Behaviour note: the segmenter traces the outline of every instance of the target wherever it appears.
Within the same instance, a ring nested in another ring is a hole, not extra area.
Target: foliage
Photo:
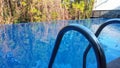
[[[63,0],[63,5],[64,5],[67,10],[68,8],[68,10],[70,14],[72,19],[80,19],[89,18],[91,14],[94,2],[94,0],[73,0],[75,1],[67,0]]]
[[[90,17],[94,2],[94,0],[73,0],[75,1],[69,0],[56,0],[58,1],[54,0],[1,0],[0,3],[0,13],[1,11],[0,18],[0,23],[4,23],[8,24],[12,23],[29,22],[39,22],[44,21],[59,20],[63,20],[76,19],[80,19],[89,18]]]

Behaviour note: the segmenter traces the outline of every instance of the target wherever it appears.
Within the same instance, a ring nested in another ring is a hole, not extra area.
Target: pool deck
[[[109,63],[108,62],[107,68],[120,68],[120,57],[114,60]]]
[[[120,10],[93,10],[92,13],[92,17],[95,18],[120,18]]]

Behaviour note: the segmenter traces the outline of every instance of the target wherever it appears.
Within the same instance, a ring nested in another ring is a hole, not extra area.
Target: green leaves
[[[51,15],[52,19],[54,20],[58,17],[58,13],[56,12],[52,12]]]
[[[26,6],[27,4],[27,3],[23,1],[22,0],[21,5]]]
[[[90,1],[86,0],[72,0],[74,1],[68,0],[63,0],[62,3],[63,7],[68,10],[69,13],[71,17],[71,19],[78,19],[89,18],[92,11],[93,3],[94,5],[94,0],[88,0]]]
[[[70,5],[70,0],[63,0],[62,2],[62,6],[66,8],[67,9],[69,9],[71,4]]]
[[[72,3],[72,8],[77,9],[82,12],[84,11],[85,4],[84,1],[79,2],[81,3],[76,2],[78,3],[73,2],[75,3]]]

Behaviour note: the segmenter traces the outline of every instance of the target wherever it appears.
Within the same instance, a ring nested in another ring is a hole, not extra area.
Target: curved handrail
[[[96,37],[98,37],[100,33],[103,29],[104,28],[108,25],[111,24],[120,24],[120,19],[111,19],[107,21],[101,25],[98,29],[95,34]],[[83,57],[83,68],[86,68],[86,61],[87,55],[91,47],[90,45],[90,43],[86,49],[83,54],[84,54]]]
[[[90,30],[86,28],[83,26],[74,25],[71,25],[64,27],[58,34],[55,44],[52,54],[51,59],[50,57],[50,61],[48,67],[48,68],[52,68],[52,66],[53,64],[57,53],[62,39],[64,35],[67,31],[74,30],[79,32],[83,34],[88,40],[92,45],[91,45],[93,48],[95,52],[96,58],[97,58],[98,68],[106,68],[106,61],[104,53],[101,47],[100,46],[100,45],[97,38],[95,36],[91,31],[88,31]]]

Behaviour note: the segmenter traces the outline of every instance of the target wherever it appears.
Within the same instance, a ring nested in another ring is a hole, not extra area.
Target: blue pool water
[[[75,23],[76,24],[85,26],[91,30],[93,32],[95,32],[100,25],[108,19],[102,18],[98,18],[94,19],[78,20],[60,21],[56,21],[48,23],[45,22],[41,23],[27,23],[8,25],[0,25],[0,68],[47,68],[49,60],[51,56],[52,48],[53,50],[54,45],[57,35],[61,28],[62,28],[67,25]],[[85,37],[81,34],[75,31],[70,31],[65,34],[65,35],[60,46],[60,48],[54,63],[53,68],[82,68],[82,62],[83,56],[82,58],[85,49],[88,45],[89,43]],[[102,32],[98,38],[100,42],[101,46],[104,50],[107,61],[107,63],[119,57],[120,57],[120,25],[116,24],[115,25],[111,25],[106,27]],[[96,68],[96,59],[93,50],[91,49],[88,55],[87,60],[87,68]]]

